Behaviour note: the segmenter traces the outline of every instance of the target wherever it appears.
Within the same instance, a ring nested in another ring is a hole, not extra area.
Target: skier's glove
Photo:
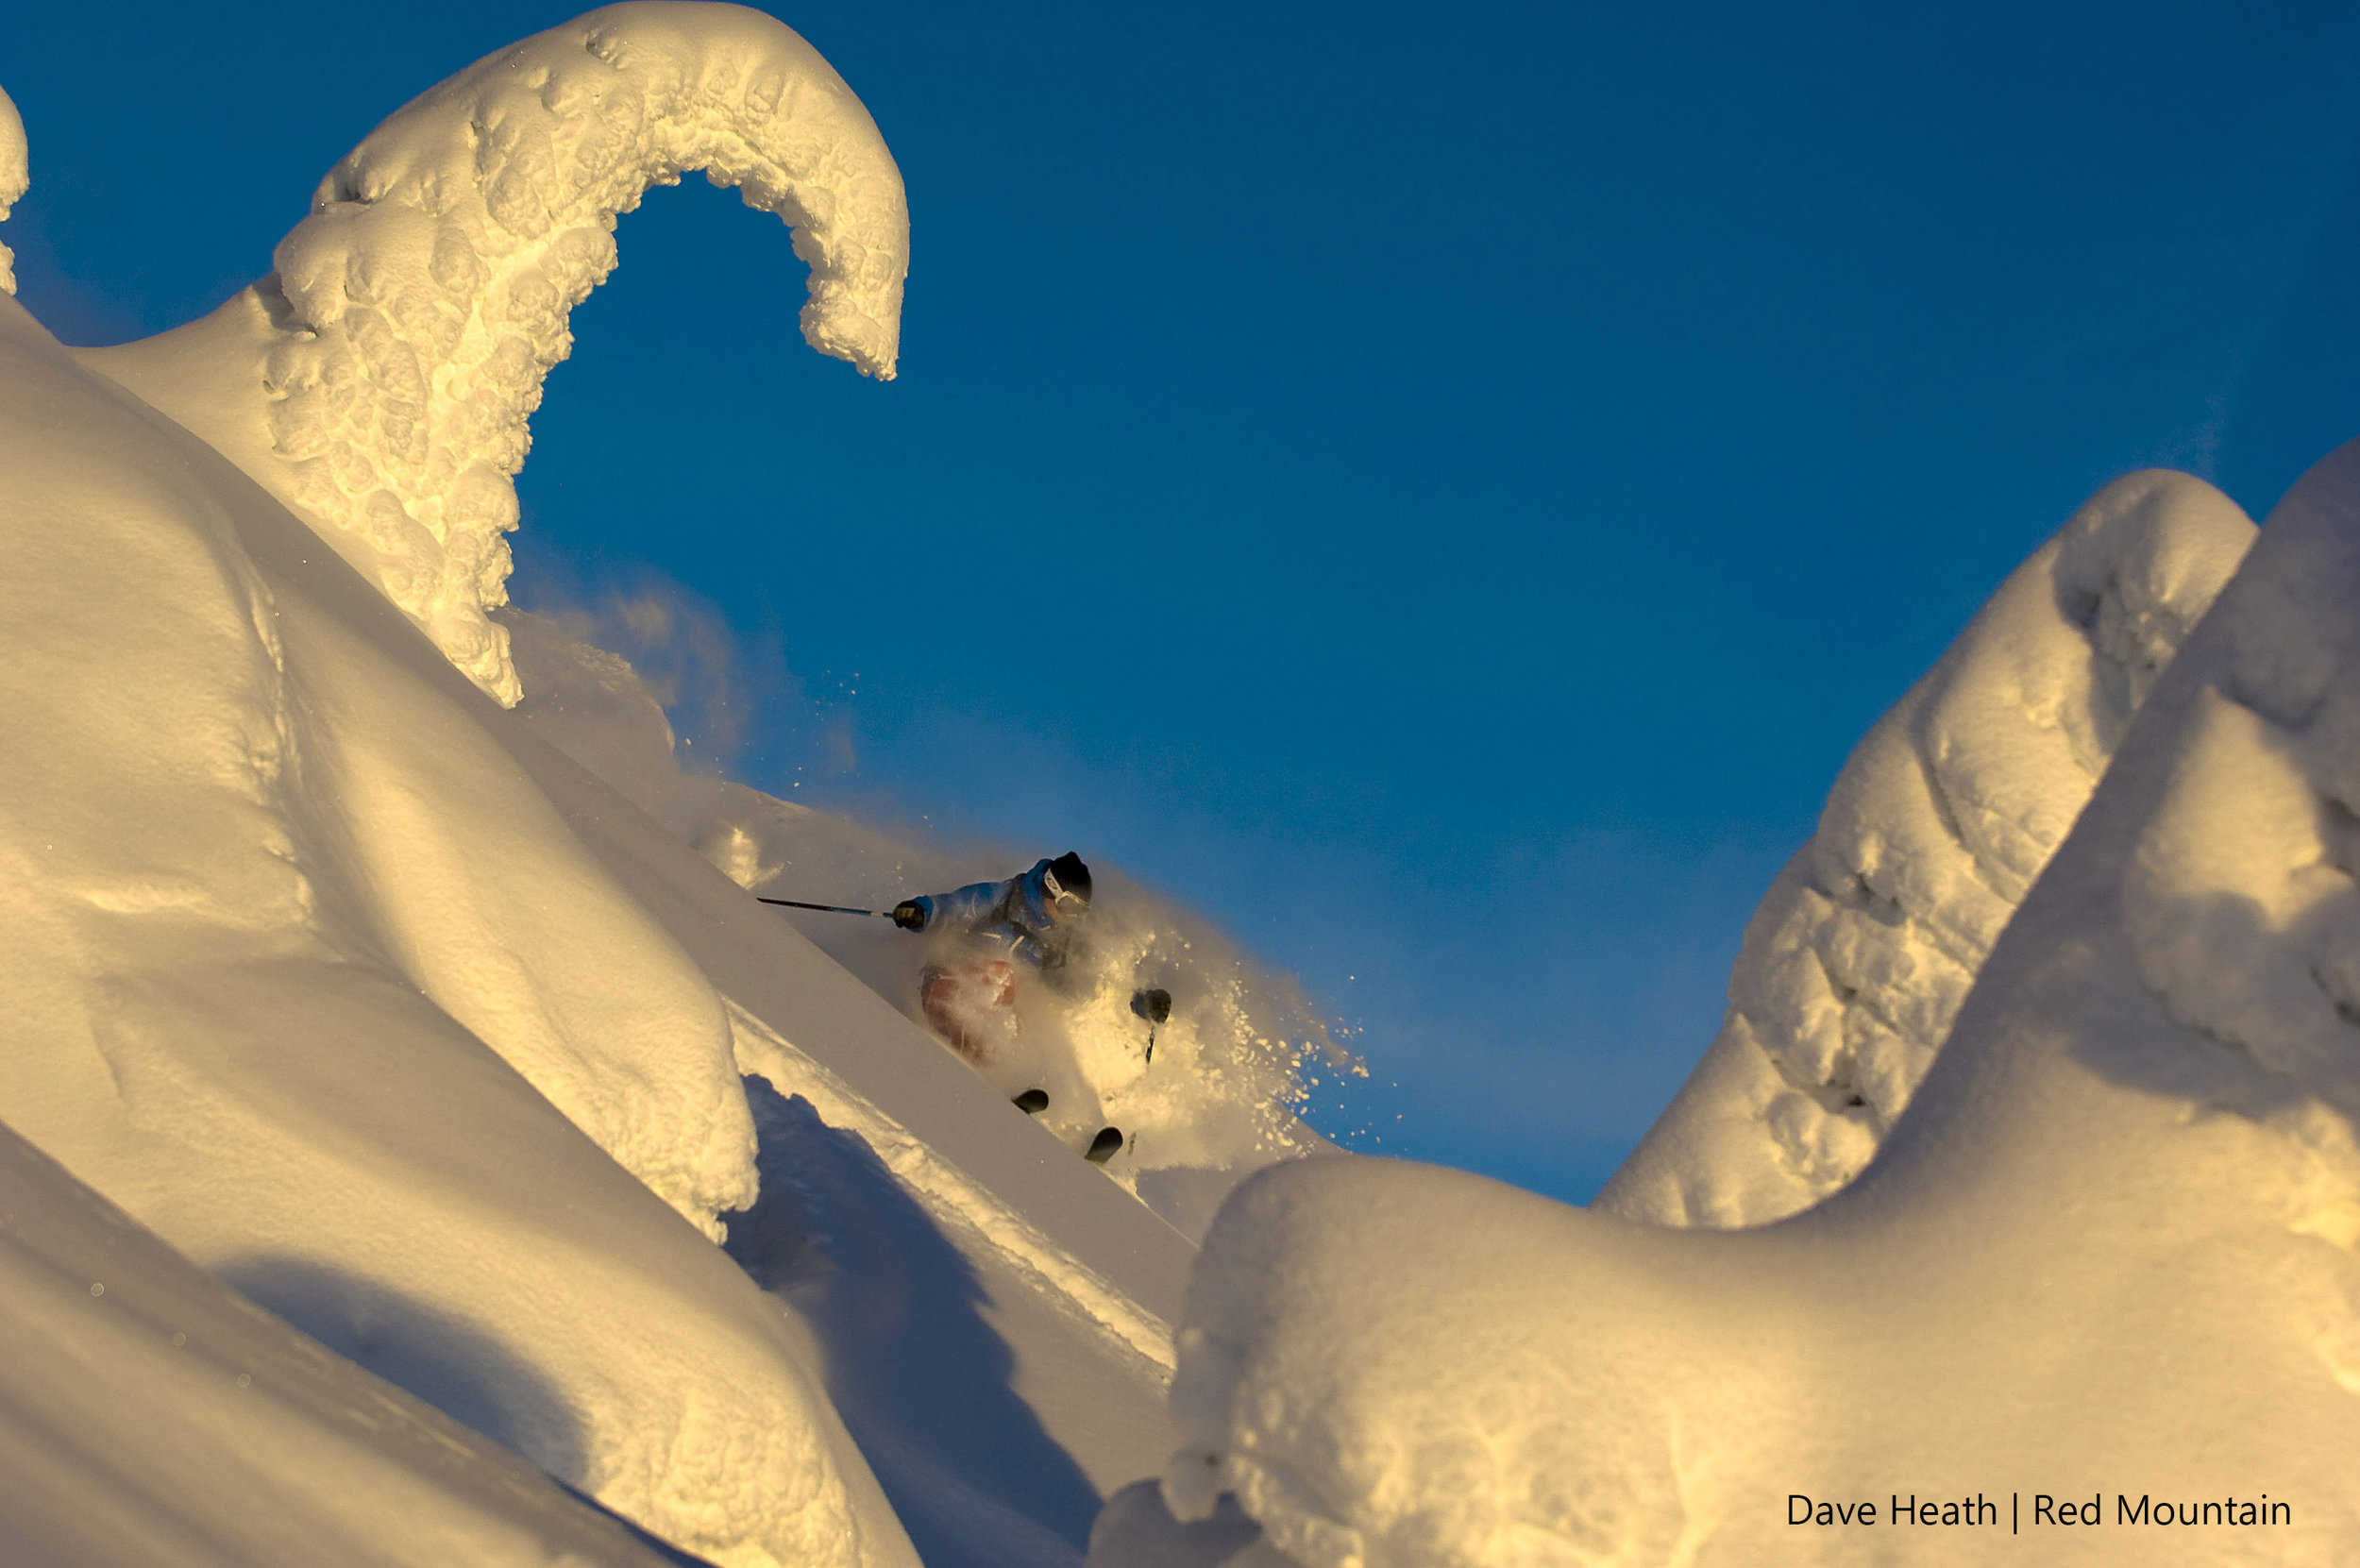
[[[927,922],[927,909],[915,901],[903,901],[892,910],[892,919],[897,927],[906,931],[919,932],[923,930]]]

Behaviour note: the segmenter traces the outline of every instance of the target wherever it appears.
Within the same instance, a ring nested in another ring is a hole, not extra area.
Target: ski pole
[[[877,918],[892,918],[890,911],[881,911],[771,898],[757,895],[757,901],[766,903],[811,910]]]

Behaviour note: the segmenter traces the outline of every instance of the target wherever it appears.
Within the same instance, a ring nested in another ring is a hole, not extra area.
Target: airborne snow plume
[[[2360,442],[2323,461],[2281,505],[2216,605],[2152,684],[2095,792],[1991,951],[1910,1108],[1857,1181],[1780,1224],[1720,1231],[1635,1224],[1445,1170],[1358,1158],[1301,1163],[1256,1174],[1222,1208],[1193,1277],[1172,1403],[1190,1441],[1163,1478],[1165,1512],[1137,1505],[1094,1548],[1093,1562],[1183,1561],[1179,1520],[1208,1518],[1224,1492],[1260,1526],[1259,1560],[1317,1568],[1465,1568],[1502,1563],[1868,1564],[1886,1561],[2324,1564],[2360,1560]],[[2011,1529],[2010,1501],[2099,1499],[2102,1528],[2027,1541]],[[1795,1500],[1877,1504],[1879,1526],[1796,1529],[1788,1511]],[[1884,1514],[1898,1499],[1947,1510],[1949,1528]]]
[[[1257,969],[1217,931],[1102,865],[1089,920],[1090,939],[1060,1004],[1033,1010],[1023,1021],[1029,1051],[984,1074],[1003,1097],[1044,1088],[1051,1103],[1037,1120],[1078,1151],[1104,1126],[1117,1125],[1127,1140],[1104,1170],[1185,1234],[1200,1237],[1222,1197],[1249,1172],[1273,1161],[1329,1152],[1334,1147],[1298,1119],[1304,1063],[1347,1064],[1291,980]],[[979,848],[952,849],[891,835],[681,766],[663,706],[628,662],[573,638],[558,621],[511,609],[500,612],[527,693],[518,716],[749,890],[870,908],[1019,870],[1028,856]],[[879,920],[771,908],[760,918],[790,924],[916,1022],[920,970],[933,947]],[[1153,1027],[1131,1007],[1136,991],[1153,985],[1171,996],[1171,1017]],[[676,611],[668,619],[709,640],[710,630]],[[726,662],[706,646],[696,660],[707,671]]]
[[[509,705],[521,695],[503,633],[484,614],[504,602],[514,491],[546,374],[571,351],[568,314],[616,265],[614,228],[649,189],[697,169],[794,228],[794,254],[812,268],[802,330],[812,346],[883,379],[894,374],[908,223],[900,173],[860,101],[807,42],[769,17],[735,6],[611,6],[491,56],[396,112],[322,179],[310,214],[277,247],[274,273],[199,323],[92,361],[198,431],[317,529],[485,691]]]
[[[1733,970],[1726,1022],[1686,1086],[1595,1200],[1607,1213],[1660,1223],[1724,1227],[1768,1222],[1812,1205],[1851,1180],[1869,1159],[1924,1077],[1987,953],[2082,809],[2139,704],[2250,547],[2256,531],[2239,508],[2209,484],[2183,474],[2154,469],[2106,485],[2006,581],[1937,665],[1863,738],[1838,778],[1813,840],[1790,862],[1754,915]]]

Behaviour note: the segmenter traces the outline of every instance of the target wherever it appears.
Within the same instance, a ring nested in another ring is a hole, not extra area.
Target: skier
[[[1080,919],[1087,908],[1091,885],[1088,868],[1070,851],[1054,859],[1044,858],[1020,876],[902,901],[891,911],[895,925],[907,932],[956,935],[965,953],[926,964],[919,980],[920,1005],[929,1022],[962,1056],[982,1067],[1000,1054],[996,1047],[1014,1032],[1015,965],[1021,962],[1056,985],[1074,953]]]
[[[1018,965],[1037,973],[1050,987],[1063,992],[1083,982],[1082,936],[1093,887],[1089,869],[1075,852],[1069,851],[1013,877],[905,900],[887,912],[756,895],[766,903],[860,916],[885,914],[903,931],[936,936],[939,945],[919,973],[919,1003],[925,1020],[959,1054],[989,1077],[1023,1070],[1016,1005]],[[1171,993],[1151,987],[1134,993],[1131,1010],[1148,1023],[1146,1059],[1152,1063],[1157,1027],[1170,1020]],[[1119,1128],[1100,1127],[1085,1156],[1102,1164],[1121,1149],[1125,1140]],[[1031,1087],[1014,1096],[1014,1104],[1031,1115],[1047,1111],[1051,1099],[1044,1087]]]
[[[1083,918],[1088,911],[1092,884],[1088,868],[1076,853],[1070,851],[1053,859],[1045,858],[1019,876],[903,901],[891,911],[897,927],[914,933],[956,933],[974,945],[966,956],[930,963],[921,970],[919,995],[926,1020],[958,1053],[979,1067],[990,1062],[1014,1037],[1016,965],[1024,964],[1059,990],[1069,984],[1068,967],[1079,952]],[[1102,1127],[1085,1155],[1101,1164],[1121,1149],[1124,1138],[1117,1128]],[[1014,1103],[1031,1115],[1048,1109],[1049,1094],[1036,1086],[1016,1096]]]

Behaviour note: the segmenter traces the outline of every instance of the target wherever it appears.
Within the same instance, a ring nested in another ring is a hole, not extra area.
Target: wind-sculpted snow
[[[1189,1440],[1162,1484],[1172,1515],[1186,1521],[1231,1492],[1264,1532],[1255,1549],[1308,1568],[1467,1568],[1506,1563],[2335,1563],[2360,1560],[2360,1489],[2347,1458],[2360,1439],[2360,889],[2352,827],[2360,797],[2360,443],[2322,462],[2279,508],[2217,603],[2154,683],[2092,797],[1983,963],[1940,1054],[1874,1159],[1851,1185],[1779,1224],[1722,1231],[1635,1224],[1432,1167],[1354,1159],[1300,1163],[1257,1173],[1222,1208],[1192,1280],[1172,1406]],[[1877,1526],[1790,1525],[1795,1498],[1877,1506]],[[2029,1510],[2038,1495],[2100,1504],[2093,1530],[2043,1526]],[[1097,1561],[1150,1561],[1155,1521],[1135,1518]],[[1934,1525],[1890,1516],[1893,1500],[1935,1504]]]
[[[79,365],[12,300],[0,300],[0,538],[12,563],[0,598],[0,887],[10,927],[0,959],[11,1029],[0,1064],[0,1118],[189,1256],[312,1334],[666,1537],[724,1564],[910,1564],[908,1542],[822,1392],[817,1347],[711,1245],[716,1212],[754,1197],[753,1134],[723,1003],[698,969],[582,840],[495,733],[509,719],[290,513],[189,433]]]
[[[0,91],[0,221],[6,221],[15,201],[22,198],[30,187],[27,138],[19,112],[5,91]],[[12,250],[0,244],[0,291],[13,295],[16,291]]]
[[[1628,1219],[1720,1227],[1768,1222],[1819,1201],[1863,1169],[1925,1075],[1986,954],[2083,806],[2137,707],[2248,549],[2255,529],[2234,503],[2200,479],[2149,470],[2108,484],[2006,581],[1938,665],[1868,733],[1838,777],[1815,837],[1786,868],[1753,917],[1732,974],[1726,1022],[1686,1087],[1599,1195],[1598,1206]]]
[[[184,333],[242,346],[253,379],[176,399],[156,386],[156,366],[200,349],[173,333],[92,360],[205,435],[315,526],[484,690],[508,704],[520,695],[503,632],[484,613],[504,602],[514,491],[546,374],[571,352],[568,314],[615,266],[615,223],[650,188],[696,169],[793,227],[795,254],[812,268],[802,329],[811,346],[882,379],[893,376],[907,250],[907,216],[899,172],[865,109],[827,63],[783,24],[736,5],[630,3],[607,7],[491,56],[396,111],[324,177],[308,216],[276,248],[274,275]]]

